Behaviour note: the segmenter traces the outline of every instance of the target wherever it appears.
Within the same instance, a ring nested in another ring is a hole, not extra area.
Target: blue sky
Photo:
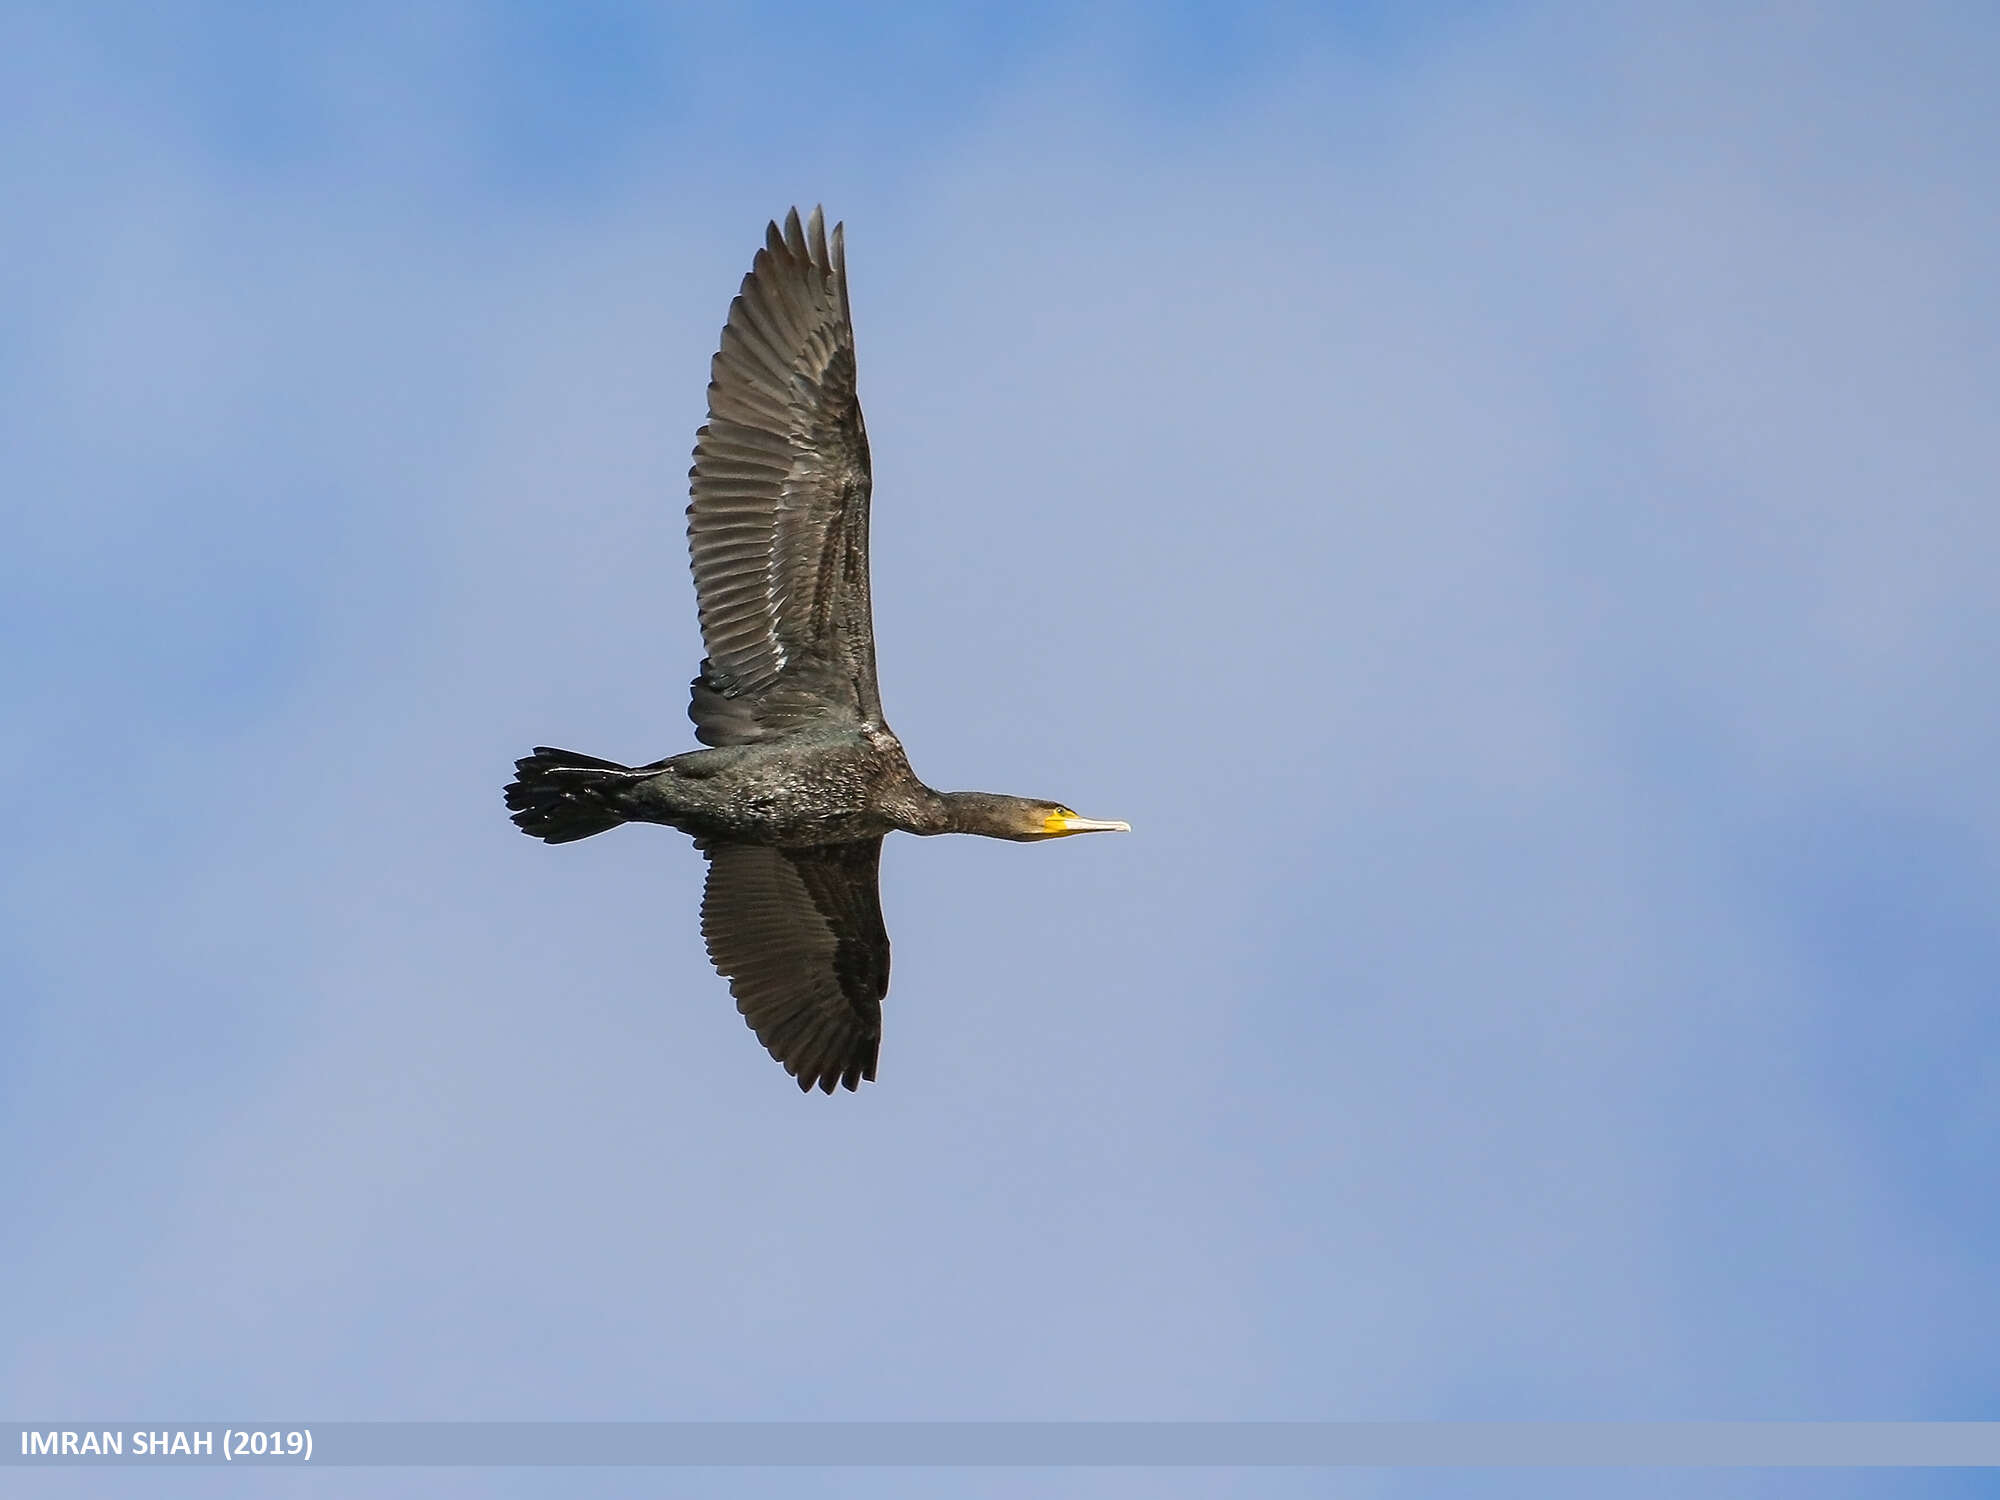
[[[112,1420],[256,1412],[334,1419],[1991,1417],[2000,980],[2000,653],[1994,76],[2000,28],[1984,8],[1490,6],[686,11],[609,6],[20,11],[0,60],[0,436],[9,545],[0,550],[0,764],[13,788],[0,907],[3,1411]],[[879,1085],[802,1099],[754,1044],[700,950],[698,857],[650,828],[552,851],[514,833],[497,798],[512,756],[543,742],[639,761],[690,746],[683,687],[699,653],[680,520],[710,349],[766,217],[816,200],[847,221],[863,396],[876,456],[875,594],[886,707],[928,781],[1057,797],[1136,834],[1050,846],[892,840],[883,885],[896,959]],[[1598,1480],[1272,1473],[1242,1479],[1244,1494],[1597,1493]],[[617,1494],[622,1478],[482,1473],[342,1476],[343,1494]],[[1050,1475],[841,1475],[833,1493],[1045,1494]],[[1217,1476],[1097,1473],[1055,1481],[1074,1495],[1213,1494]],[[1810,1493],[1975,1493],[1977,1476],[1819,1476]],[[1655,1493],[1806,1493],[1805,1478],[1660,1476]],[[206,1493],[102,1475],[37,1474],[38,1493]],[[796,1475],[699,1475],[698,1493],[767,1494]]]

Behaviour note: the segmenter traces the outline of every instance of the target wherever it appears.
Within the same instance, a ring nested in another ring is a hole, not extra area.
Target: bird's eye
[[[1061,817],[1072,818],[1079,816],[1074,811],[1066,806],[1059,806],[1057,809],[1057,815]]]

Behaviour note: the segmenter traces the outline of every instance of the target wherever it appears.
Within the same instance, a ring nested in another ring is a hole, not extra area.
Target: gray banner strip
[[[282,1464],[306,1466],[805,1466],[1626,1467],[2000,1467],[2000,1422],[1860,1422],[1804,1423],[1721,1422],[715,1423],[119,1423],[32,1422],[0,1424],[0,1466]]]

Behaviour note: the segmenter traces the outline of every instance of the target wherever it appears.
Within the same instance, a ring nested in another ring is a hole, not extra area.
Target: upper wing
[[[870,459],[856,388],[842,226],[836,225],[829,245],[819,208],[803,228],[794,208],[781,231],[774,222],[735,300],[710,370],[709,421],[698,433],[688,509],[690,550],[706,654],[690,713],[705,744],[741,743],[779,729],[828,717],[856,723],[880,721],[868,571]]]
[[[816,1084],[825,1092],[875,1078],[881,1023],[881,1002],[888,988],[890,949],[878,899],[880,838],[798,850],[722,842],[706,848],[709,870],[701,911],[702,932],[715,968],[728,978],[739,1009],[771,1055],[808,1091]]]

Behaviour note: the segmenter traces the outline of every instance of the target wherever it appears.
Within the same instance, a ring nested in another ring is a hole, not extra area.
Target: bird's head
[[[985,793],[951,793],[943,798],[949,810],[950,830],[1018,841],[1038,841],[1092,832],[1131,831],[1127,822],[1086,819],[1065,805],[1049,801]]]

